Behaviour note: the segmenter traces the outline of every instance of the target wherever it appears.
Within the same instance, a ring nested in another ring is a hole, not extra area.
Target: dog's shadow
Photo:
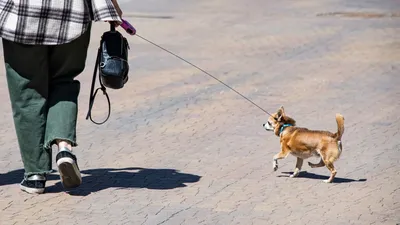
[[[121,189],[138,188],[143,188],[161,190],[172,189],[186,187],[186,183],[194,183],[200,180],[201,176],[190,174],[182,173],[174,169],[154,169],[130,167],[131,168],[106,168],[85,170],[81,171],[82,177],[82,185],[75,189],[66,191],[71,195],[86,196],[92,193],[111,188]],[[0,174],[0,186],[18,183],[20,182],[23,176],[23,170],[15,170],[4,174]],[[46,193],[56,193],[65,191],[60,181],[54,185],[46,188]],[[58,180],[59,178],[58,174],[53,173],[47,176],[47,180]]]
[[[325,180],[329,178],[329,176],[320,175],[312,173],[310,173],[306,171],[301,171],[297,177],[293,179],[301,178]],[[368,180],[366,179],[357,179],[359,180],[345,178],[335,177],[333,181],[333,183],[341,183],[360,182],[364,182]],[[288,177],[294,172],[282,172],[282,174],[287,174],[285,175],[278,175],[278,177]]]

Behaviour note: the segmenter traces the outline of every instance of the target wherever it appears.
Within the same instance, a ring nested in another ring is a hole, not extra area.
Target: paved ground
[[[397,0],[353,1],[348,0],[254,1],[225,0],[147,1],[122,1],[125,14],[136,26],[140,34],[173,51],[208,70],[268,110],[273,111],[283,104],[288,114],[297,119],[299,126],[336,131],[335,113],[340,111],[345,116],[344,153],[336,165],[338,172],[335,184],[326,184],[321,181],[329,175],[327,168],[311,169],[307,165],[299,178],[293,179],[287,177],[294,167],[295,158],[291,156],[280,162],[280,170],[272,172],[272,156],[279,151],[279,139],[264,130],[261,125],[267,117],[264,113],[209,77],[137,38],[130,38],[130,82],[124,89],[110,92],[113,110],[110,120],[104,126],[97,126],[84,119],[87,108],[89,87],[96,49],[100,35],[107,25],[95,24],[87,68],[80,78],[83,83],[79,116],[79,146],[76,150],[84,178],[84,184],[77,190],[68,194],[63,191],[56,173],[49,178],[47,195],[33,196],[19,192],[18,185],[23,172],[15,136],[4,71],[0,72],[0,97],[3,104],[0,114],[0,203],[0,224],[191,224],[361,224],[400,224],[400,87],[400,4]],[[98,100],[94,114],[99,120],[105,114],[105,102]]]

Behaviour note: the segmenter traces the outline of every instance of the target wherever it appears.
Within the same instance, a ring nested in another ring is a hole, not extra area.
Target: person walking
[[[72,151],[72,147],[77,147],[76,132],[78,101],[78,97],[80,90],[80,82],[75,78],[84,70],[90,38],[91,26],[93,21],[101,21],[120,24],[122,12],[116,0],[71,0],[67,1],[47,0],[36,1],[20,0],[0,0],[0,35],[2,39],[6,76],[16,133],[21,156],[25,170],[23,179],[20,185],[21,190],[31,193],[44,193],[45,189],[46,177],[52,170],[52,147],[55,143],[58,147],[56,161],[62,184],[66,189],[78,187],[82,182],[76,156]]]

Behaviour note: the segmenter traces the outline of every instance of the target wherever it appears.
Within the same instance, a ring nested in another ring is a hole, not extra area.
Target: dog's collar
[[[289,127],[293,125],[290,124],[283,124],[280,129],[280,133],[278,134],[281,134],[286,127]]]

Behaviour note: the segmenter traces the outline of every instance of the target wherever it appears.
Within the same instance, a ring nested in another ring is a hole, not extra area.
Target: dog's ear
[[[282,121],[282,119],[285,115],[284,107],[282,106],[278,109],[277,114],[277,118],[275,118],[279,121],[278,122]]]
[[[282,107],[281,105],[280,110],[282,114],[282,116],[285,116],[285,111],[283,105]]]

